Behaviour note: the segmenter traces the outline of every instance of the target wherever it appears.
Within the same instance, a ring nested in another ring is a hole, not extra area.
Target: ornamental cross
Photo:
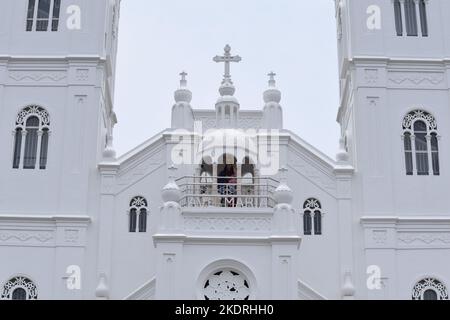
[[[224,56],[217,56],[213,58],[213,62],[214,61],[218,63],[223,62],[225,63],[225,71],[224,78],[227,79],[231,79],[230,68],[230,63],[233,62],[239,62],[243,59],[239,56],[232,56],[231,53],[231,47],[227,44],[224,49],[225,51]]]
[[[186,76],[189,74],[184,71],[180,73],[181,78],[180,83],[181,87],[186,87],[187,85],[187,83]]]

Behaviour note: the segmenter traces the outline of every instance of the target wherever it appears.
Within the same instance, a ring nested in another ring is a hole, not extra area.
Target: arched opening
[[[237,159],[233,155],[225,154],[220,158],[218,166],[217,190],[219,194],[223,196],[220,201],[222,207],[236,207],[236,199],[238,183],[237,176]]]
[[[33,281],[23,276],[17,276],[7,281],[4,285],[1,291],[0,300],[37,300],[38,296],[37,288]]]
[[[47,162],[49,142],[49,137],[50,133],[49,129],[50,123],[49,115],[45,109],[37,106],[30,106],[21,110],[17,117],[14,135],[14,144],[13,169],[39,169],[44,170],[47,166]]]
[[[12,296],[11,299],[14,300],[27,300],[27,293],[25,289],[21,288],[17,288],[12,292]]]
[[[430,300],[435,301],[433,300],[438,300],[438,295],[436,291],[432,289],[429,289],[425,291],[423,295],[423,300]]]
[[[147,229],[148,202],[144,197],[138,196],[132,199],[130,203],[129,214],[129,233],[135,233],[137,232],[142,233],[146,233]]]
[[[430,114],[422,110],[415,110],[406,115],[403,121],[403,139],[405,159],[406,174],[411,176],[414,175],[424,176],[431,175],[440,175],[439,154],[439,136],[437,130],[437,123],[435,118]]]
[[[412,294],[412,300],[448,300],[449,298],[448,292],[445,284],[438,280],[434,278],[424,278],[415,284]]]

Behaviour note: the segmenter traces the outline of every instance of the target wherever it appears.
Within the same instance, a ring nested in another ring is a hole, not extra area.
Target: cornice
[[[0,222],[2,223],[6,222],[15,223],[31,222],[40,223],[67,223],[86,224],[90,224],[92,220],[91,217],[84,215],[69,215],[65,216],[61,215],[54,216],[50,215],[40,215],[18,214],[0,214]]]

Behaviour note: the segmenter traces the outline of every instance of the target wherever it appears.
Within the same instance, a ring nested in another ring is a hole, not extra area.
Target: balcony
[[[182,193],[180,204],[183,208],[252,208],[257,209],[274,208],[276,204],[273,198],[273,193],[279,185],[279,181],[266,177],[242,177],[196,176],[186,176],[175,180]]]

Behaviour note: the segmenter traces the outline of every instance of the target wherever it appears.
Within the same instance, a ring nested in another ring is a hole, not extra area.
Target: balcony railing
[[[181,206],[187,208],[206,208],[211,207],[234,208],[272,208],[276,205],[272,195],[280,183],[277,180],[265,177],[254,177],[250,178],[246,177],[224,177],[210,176],[206,177],[202,176],[187,176],[180,178],[176,181],[182,192]]]

